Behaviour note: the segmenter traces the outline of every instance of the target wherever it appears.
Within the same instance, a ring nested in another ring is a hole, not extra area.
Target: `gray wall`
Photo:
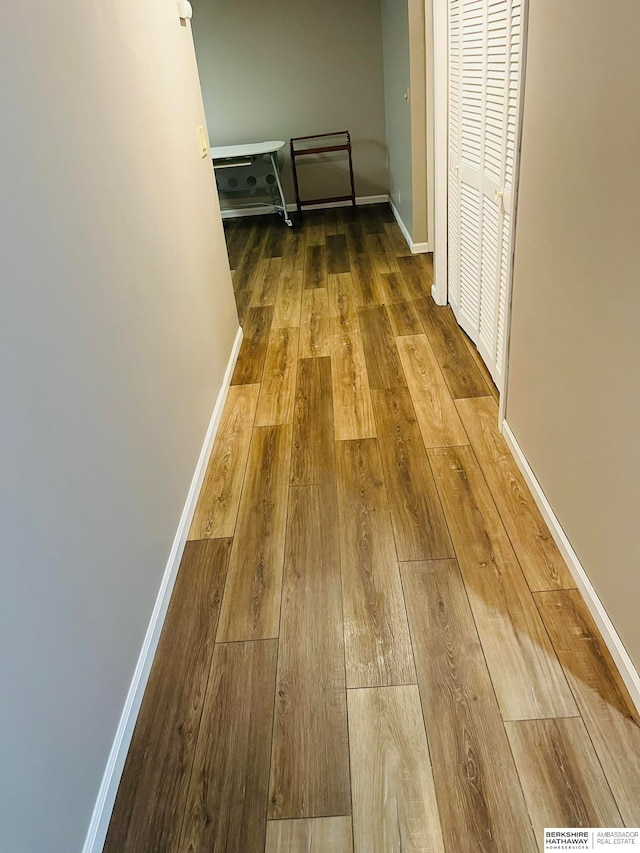
[[[640,231],[640,171],[638,164],[640,133],[640,64],[637,57],[640,34],[640,4],[635,0],[620,0],[613,6],[597,0],[531,0],[519,203],[516,240],[507,419],[636,666],[640,668],[640,573],[638,529],[640,502],[640,268],[637,251]]]
[[[384,79],[386,130],[389,159],[390,196],[404,224],[415,242],[425,242],[427,238],[427,186],[425,37],[424,0],[381,0],[383,32]],[[405,89],[409,89],[409,102],[404,100]]]
[[[124,702],[237,329],[237,320],[210,162],[200,158],[196,129],[204,120],[190,30],[180,25],[174,0],[68,1],[64,6],[24,0],[4,15],[0,36],[0,91],[2,186],[0,194],[0,409],[0,662],[2,693],[0,704],[0,850],[7,853],[78,853],[81,849]]]
[[[211,141],[213,146],[280,138],[288,143],[289,137],[347,129],[351,131],[357,196],[368,196],[389,193],[385,133],[380,0],[277,0],[241,0],[231,3],[220,0],[194,0],[193,31]],[[344,169],[344,159],[327,158],[325,164],[301,167],[301,193],[307,197],[348,193],[348,174]],[[288,164],[285,170],[285,188],[288,200],[295,201]]]

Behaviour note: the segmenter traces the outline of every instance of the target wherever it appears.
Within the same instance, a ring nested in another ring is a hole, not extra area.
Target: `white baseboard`
[[[395,205],[389,196],[389,204],[399,227],[403,234],[412,253],[412,254],[427,253],[432,251],[429,242],[414,242]]]
[[[435,303],[442,306],[447,304],[446,298],[444,302],[440,301],[440,293],[437,287],[435,282],[433,282],[431,290],[431,295]]]
[[[566,562],[594,620],[599,629],[635,705],[640,713],[640,676],[624,646],[595,589],[563,529],[508,423],[503,420],[502,431],[505,439],[526,481],[560,551]]]
[[[234,208],[224,209],[221,211],[223,219],[230,219],[269,214],[274,212],[272,207],[266,205],[262,206],[232,209]],[[356,206],[385,203],[390,199],[387,194],[377,195],[356,197]],[[341,201],[305,206],[302,212],[320,209],[326,209],[351,206],[351,201]],[[297,212],[297,205],[295,204],[287,204],[287,212]]]
[[[119,784],[154,657],[195,509],[224,406],[242,341],[243,333],[239,327],[230,356],[221,388],[217,398],[182,514],[166,566],[150,620],[107,763],[83,848],[83,853],[101,853],[103,848]]]

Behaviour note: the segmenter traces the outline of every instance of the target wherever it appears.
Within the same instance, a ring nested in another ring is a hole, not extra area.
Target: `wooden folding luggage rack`
[[[351,142],[349,130],[340,132],[328,133],[299,137],[290,139],[290,149],[298,213],[302,211],[302,207],[312,205],[345,201],[350,201],[355,206],[355,194]],[[304,156],[321,154],[338,151],[347,151],[348,155],[351,193],[348,195],[308,199],[303,200],[300,198],[298,178],[296,164],[296,158]],[[330,138],[343,139],[340,143],[315,146],[310,145],[313,140],[325,140]]]

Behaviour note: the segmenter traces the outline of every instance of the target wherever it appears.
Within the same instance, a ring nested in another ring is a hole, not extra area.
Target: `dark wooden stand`
[[[355,193],[351,143],[349,130],[338,132],[291,138],[290,143],[290,150],[298,213],[302,211],[302,207],[311,205],[344,201],[350,201],[355,206]],[[296,164],[296,158],[303,156],[333,152],[338,151],[348,151],[351,195],[308,199],[302,200],[300,196]],[[344,140],[335,144],[312,146],[312,140],[321,140],[329,138]]]

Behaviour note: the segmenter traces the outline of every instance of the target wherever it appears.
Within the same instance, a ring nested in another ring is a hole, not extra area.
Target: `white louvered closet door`
[[[514,164],[517,140],[522,45],[521,30],[522,0],[449,0],[449,135],[448,198],[448,262],[449,300],[459,323],[476,344],[498,387],[502,391],[505,321],[510,265]]]

